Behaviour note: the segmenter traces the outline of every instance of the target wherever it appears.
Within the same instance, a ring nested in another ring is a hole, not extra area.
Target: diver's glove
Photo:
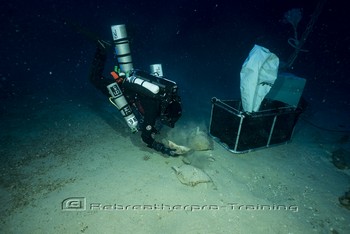
[[[174,157],[179,156],[179,155],[175,153],[175,150],[173,150],[165,146],[164,144],[154,141],[152,144],[151,148],[155,149],[155,150],[160,152],[168,156]]]

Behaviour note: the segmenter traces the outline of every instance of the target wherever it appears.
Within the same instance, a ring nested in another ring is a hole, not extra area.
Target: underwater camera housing
[[[160,100],[161,106],[161,112],[160,119],[162,123],[172,128],[173,128],[175,124],[182,114],[181,99],[178,93],[178,87],[176,83],[163,77],[155,76],[139,70],[133,70],[130,75],[122,85],[127,89],[132,90],[142,95]]]

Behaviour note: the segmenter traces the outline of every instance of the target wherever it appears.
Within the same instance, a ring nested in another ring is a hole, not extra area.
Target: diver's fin
[[[98,44],[103,48],[105,49],[110,47],[111,46],[113,45],[109,42],[104,40],[99,40],[101,39],[97,40]]]
[[[98,46],[101,46],[101,48],[106,49],[107,49],[112,46],[112,43],[109,42],[105,40],[100,39],[100,37],[96,34],[85,28],[81,25],[72,21],[64,20],[64,24],[68,25],[69,26],[74,30],[79,33],[83,35],[91,41],[98,44]]]

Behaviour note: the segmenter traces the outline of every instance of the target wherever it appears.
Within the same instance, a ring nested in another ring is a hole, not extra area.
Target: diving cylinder
[[[163,77],[163,73],[162,66],[161,64],[153,64],[151,65],[150,66],[150,73],[155,76],[162,78]]]
[[[127,35],[126,28],[124,24],[120,24],[122,25],[115,25],[111,26],[112,35],[118,62],[121,72],[125,72],[123,73],[128,74],[133,69],[133,65],[132,60],[129,44],[129,39],[128,41]]]
[[[126,81],[130,83],[138,84],[139,85],[147,89],[153,93],[154,94],[158,94],[159,90],[160,92],[160,88],[159,86],[148,81],[143,79],[136,76],[129,76]]]
[[[132,132],[137,132],[138,130],[138,121],[134,114],[133,115],[132,109],[128,103],[127,102],[122,92],[117,83],[113,83],[107,86],[108,91],[111,96],[110,100],[118,109],[121,113]]]

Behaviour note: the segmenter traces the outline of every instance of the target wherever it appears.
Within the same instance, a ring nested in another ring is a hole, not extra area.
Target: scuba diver
[[[105,95],[107,96],[112,104],[118,108],[132,132],[141,131],[141,137],[143,141],[149,147],[164,154],[164,156],[178,156],[176,149],[172,149],[162,143],[155,140],[154,137],[158,132],[158,122],[173,128],[175,124],[182,114],[181,101],[176,83],[163,77],[162,69],[160,64],[151,65],[151,73],[144,72],[133,68],[132,60],[125,25],[115,25],[111,27],[113,39],[118,65],[111,73],[111,78],[107,78],[103,75],[108,49],[112,46],[111,43],[101,40],[97,40],[97,48],[94,57],[90,77],[90,82]]]

